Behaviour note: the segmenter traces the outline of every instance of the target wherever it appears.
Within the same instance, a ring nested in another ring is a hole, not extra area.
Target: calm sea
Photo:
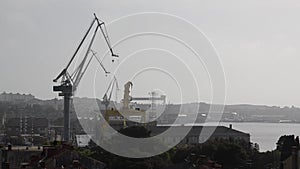
[[[260,151],[274,150],[276,147],[276,143],[281,135],[291,135],[300,136],[300,124],[282,123],[222,123],[219,125],[228,126],[230,125],[228,124],[233,124],[233,129],[236,129],[250,134],[251,142],[255,143],[259,143]]]

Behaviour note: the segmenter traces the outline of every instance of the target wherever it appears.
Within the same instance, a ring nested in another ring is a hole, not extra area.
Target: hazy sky
[[[162,1],[151,0],[146,1],[136,0],[125,1],[101,0],[67,0],[63,1],[55,0],[1,0],[0,5],[0,49],[1,53],[0,62],[0,91],[27,93],[31,93],[39,98],[50,98],[57,97],[57,93],[52,92],[52,80],[66,64],[87,27],[91,21],[93,12],[97,13],[99,17],[108,23],[125,15],[141,12],[161,12],[173,14],[186,19],[202,30],[215,46],[220,56],[226,76],[227,90],[226,104],[250,103],[255,104],[282,105],[294,105],[299,106],[300,82],[299,74],[300,70],[300,24],[299,20],[300,12],[300,1],[294,0],[227,0],[221,1],[209,0],[201,1],[197,0],[191,1],[168,0]],[[204,94],[203,101],[209,100]]]

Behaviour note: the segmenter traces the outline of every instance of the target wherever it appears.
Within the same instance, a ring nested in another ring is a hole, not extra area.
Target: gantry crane
[[[100,59],[96,57],[96,52],[91,49],[97,33],[100,29],[103,36],[108,47],[112,57],[119,57],[113,51],[108,35],[106,30],[105,23],[97,18],[97,17],[94,13],[94,18],[83,38],[79,44],[67,65],[57,77],[52,81],[57,83],[60,79],[60,84],[57,86],[53,86],[53,91],[60,92],[58,96],[63,96],[64,100],[64,138],[63,136],[64,141],[69,141],[70,129],[70,121],[69,114],[70,104],[70,100],[77,88],[92,59],[95,57],[100,64],[105,73],[109,73],[104,67]],[[74,70],[72,73],[69,73],[68,69],[79,51],[90,32],[93,27],[95,27],[90,42],[88,43],[88,47],[82,60],[78,66]]]

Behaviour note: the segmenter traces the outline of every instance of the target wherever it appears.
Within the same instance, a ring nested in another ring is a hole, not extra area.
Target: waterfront
[[[249,133],[251,137],[251,142],[255,143],[259,143],[260,151],[264,151],[273,150],[276,148],[276,143],[281,135],[290,135],[292,134],[296,136],[300,136],[300,124],[290,123],[226,123],[223,122],[219,125],[229,126],[229,124],[232,124],[234,129]]]

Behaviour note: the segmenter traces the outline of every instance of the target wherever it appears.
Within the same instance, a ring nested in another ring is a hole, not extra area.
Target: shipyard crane
[[[92,46],[98,31],[100,30],[103,36],[108,47],[112,57],[119,57],[113,51],[106,29],[104,22],[97,18],[97,17],[94,13],[94,18],[86,33],[85,33],[83,38],[80,42],[74,53],[71,58],[67,65],[61,72],[52,82],[56,82],[60,81],[60,84],[57,86],[53,86],[53,91],[60,92],[58,96],[63,96],[64,100],[64,141],[69,141],[70,129],[70,119],[69,114],[70,104],[70,100],[76,90],[92,59],[95,57],[106,74],[110,73],[104,68],[104,67],[101,61],[97,56],[95,51],[92,50]],[[92,34],[91,39],[88,43],[88,47],[82,60],[78,66],[70,73],[68,69],[73,62],[79,51],[82,47],[83,44],[89,35],[94,26],[94,31]]]
[[[111,100],[112,94],[115,87],[117,92],[119,89],[120,91],[119,86],[116,76],[115,78],[115,75],[109,84],[107,89],[103,97],[103,102],[105,106],[105,111],[107,111],[109,105]],[[114,99],[117,100],[117,98]]]

